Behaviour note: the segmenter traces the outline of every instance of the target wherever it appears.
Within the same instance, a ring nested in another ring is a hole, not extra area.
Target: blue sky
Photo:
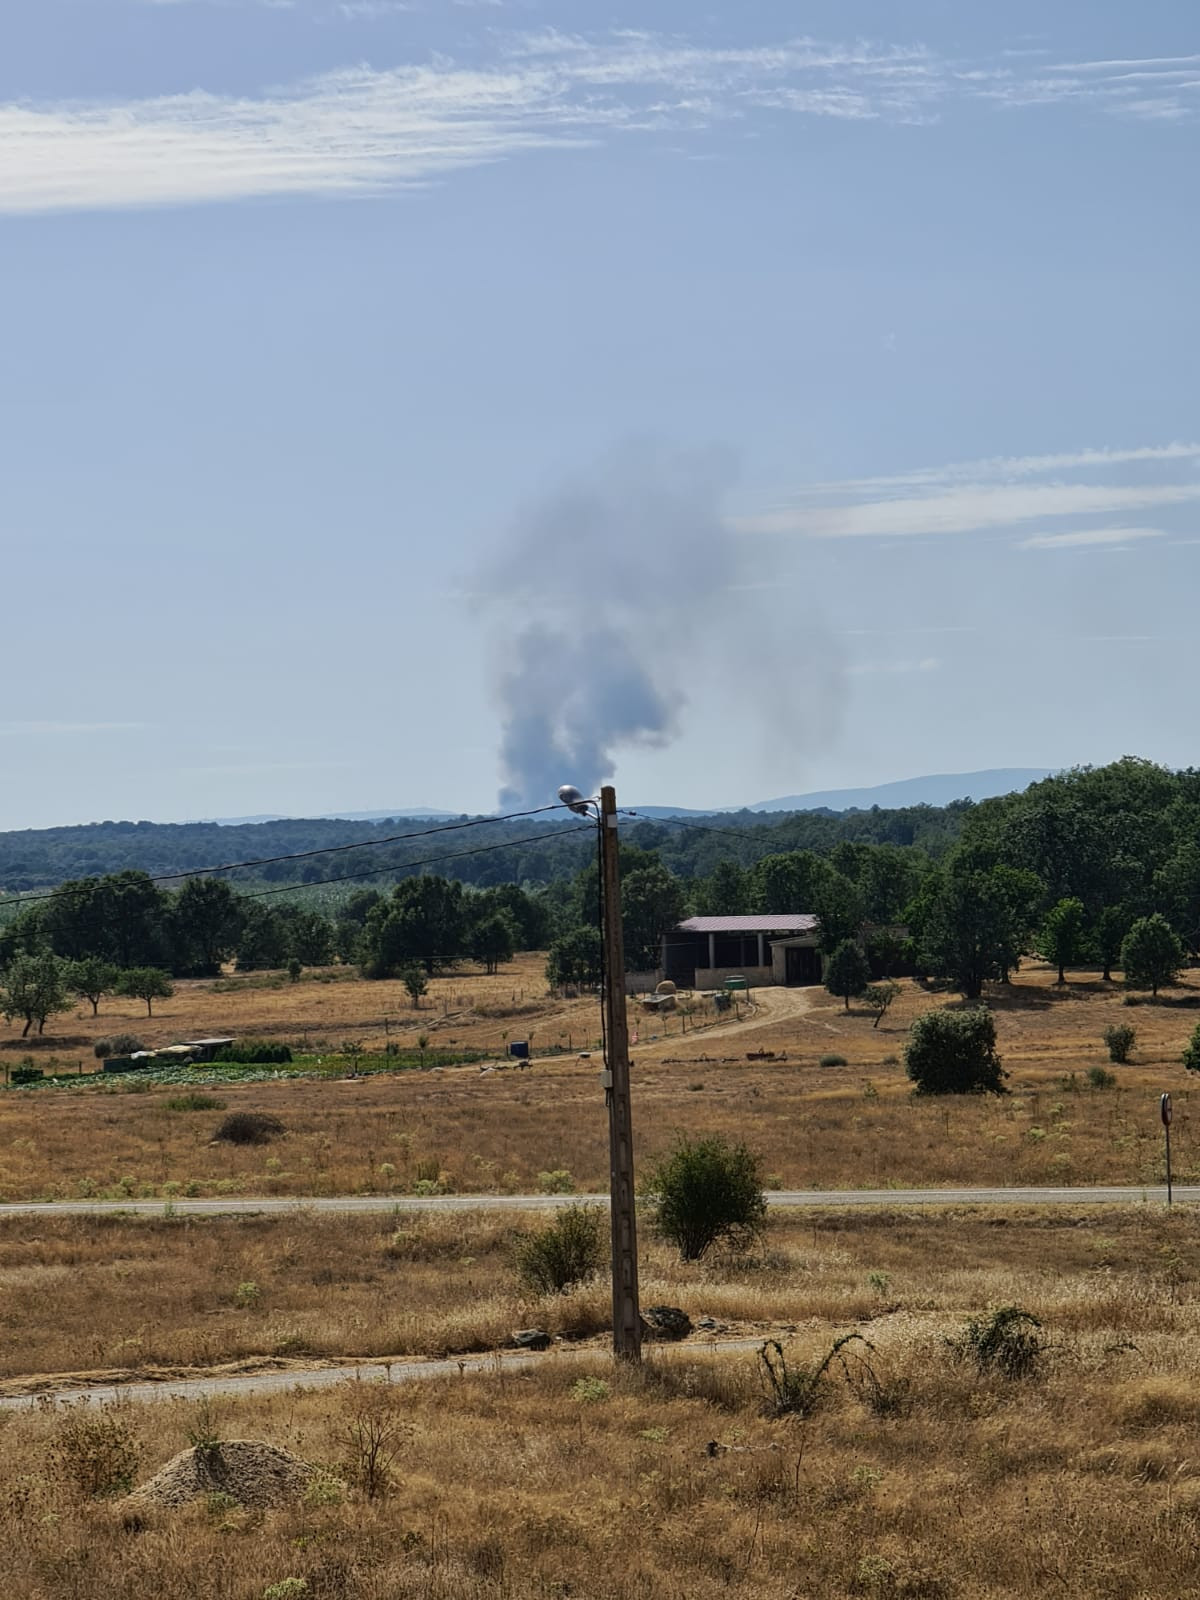
[[[1200,26],[1188,0],[834,4],[411,0],[14,0],[0,11],[0,524],[7,550],[3,826],[422,804],[473,809],[610,768],[626,800],[711,806],[936,771],[1107,760],[1128,750],[1179,765],[1196,763],[1192,637],[1200,559],[1196,164],[1200,111]]]

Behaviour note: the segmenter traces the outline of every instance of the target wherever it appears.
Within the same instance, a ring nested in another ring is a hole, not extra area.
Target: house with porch
[[[696,916],[679,923],[662,938],[661,974],[681,988],[698,989],[718,988],[730,977],[744,977],[751,986],[779,985],[814,985],[822,982],[822,966],[818,943],[818,918],[812,914],[769,914],[761,915]]]

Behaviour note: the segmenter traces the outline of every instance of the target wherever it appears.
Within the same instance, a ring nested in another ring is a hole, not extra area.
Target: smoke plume
[[[608,454],[593,471],[563,486],[517,518],[474,586],[493,632],[497,657],[495,680],[501,716],[502,809],[547,804],[565,781],[592,795],[614,772],[619,749],[664,746],[676,736],[689,693],[714,665],[750,648],[755,678],[774,648],[762,615],[747,615],[745,595],[737,593],[734,538],[724,521],[723,504],[735,476],[731,456],[718,450],[684,453],[641,442]]]

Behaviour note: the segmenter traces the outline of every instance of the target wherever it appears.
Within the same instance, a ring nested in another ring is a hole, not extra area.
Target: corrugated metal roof
[[[819,919],[813,914],[766,914],[760,915],[706,916],[693,917],[678,924],[677,931],[707,934],[805,933],[816,928]]]

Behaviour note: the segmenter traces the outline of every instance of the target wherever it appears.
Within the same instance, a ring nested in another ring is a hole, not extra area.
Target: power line
[[[149,876],[149,882],[157,884],[303,860],[356,850],[373,848],[489,824],[517,820],[567,808],[556,804],[496,817],[483,817],[445,824],[406,833],[274,856]],[[85,892],[83,886],[61,888],[34,895],[19,896],[8,903],[18,908]],[[353,877],[374,876],[383,871],[405,869],[414,863],[402,863],[392,867],[377,867],[365,872],[349,874],[343,879],[326,879],[321,882],[349,881]],[[509,843],[519,843],[532,841],[511,841],[493,848],[507,848]],[[257,898],[257,895],[247,895],[242,898]],[[88,882],[97,881],[93,876]]]
[[[515,840],[500,842],[463,851],[449,853],[414,862],[408,862],[390,867],[376,867],[357,872],[320,880],[311,884],[291,884],[238,896],[243,900],[253,900],[289,893],[294,893],[378,875],[386,871],[408,871],[446,861],[455,860],[565,837],[578,832],[589,831],[590,824],[582,824],[576,827],[566,828],[553,835],[544,833]]]

